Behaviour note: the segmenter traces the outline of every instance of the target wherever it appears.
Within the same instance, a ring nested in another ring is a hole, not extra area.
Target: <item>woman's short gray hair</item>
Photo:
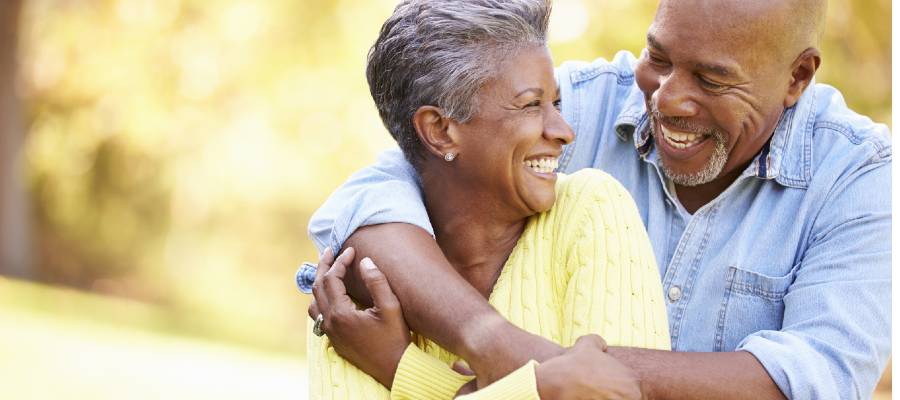
[[[420,106],[429,105],[441,108],[447,117],[460,122],[467,122],[477,110],[476,93],[494,74],[501,61],[523,47],[535,45],[546,45],[546,34],[551,5],[549,0],[402,0],[382,27],[378,38],[369,53],[366,72],[369,88],[383,122],[410,162],[418,167],[424,153],[411,119]]]

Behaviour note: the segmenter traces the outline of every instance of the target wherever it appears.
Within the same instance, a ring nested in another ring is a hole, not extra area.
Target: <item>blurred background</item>
[[[297,293],[291,278],[300,261],[318,258],[306,234],[307,221],[316,208],[350,173],[374,161],[377,153],[393,145],[371,102],[364,77],[365,56],[382,22],[393,10],[394,0],[5,0],[0,3],[0,399],[81,398],[306,398],[306,374],[304,360],[307,297]],[[853,109],[884,123],[891,121],[891,2],[887,0],[831,1],[819,81],[838,86]],[[557,0],[550,29],[555,60],[609,58],[620,48],[639,53],[657,2],[652,0]],[[884,379],[876,396],[889,398],[890,379]]]

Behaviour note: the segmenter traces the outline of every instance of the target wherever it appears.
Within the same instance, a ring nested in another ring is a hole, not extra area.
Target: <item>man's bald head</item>
[[[793,40],[793,51],[796,55],[808,48],[817,48],[824,32],[827,7],[827,0],[781,0],[781,2],[786,3],[788,8],[788,18],[785,22],[787,26],[782,26],[782,31],[789,35]]]
[[[770,59],[771,55],[790,63],[806,49],[817,47],[824,30],[827,0],[661,0],[654,23],[678,23],[696,27],[700,24],[714,28],[705,32],[716,32],[712,36],[694,38],[698,40],[713,40],[722,41],[723,45],[735,46],[746,51],[754,59]]]

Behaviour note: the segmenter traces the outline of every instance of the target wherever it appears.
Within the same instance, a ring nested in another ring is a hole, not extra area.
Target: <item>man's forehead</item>
[[[784,39],[780,33],[784,24],[783,6],[768,0],[662,0],[653,23],[648,31],[647,40],[648,46],[669,52],[685,54],[690,53],[692,61],[720,76],[739,75],[741,67],[752,69],[755,60],[763,58],[775,48],[779,47]]]
[[[660,0],[657,11],[675,15],[694,16],[712,22],[733,20],[769,18],[794,13],[802,1],[794,0]]]

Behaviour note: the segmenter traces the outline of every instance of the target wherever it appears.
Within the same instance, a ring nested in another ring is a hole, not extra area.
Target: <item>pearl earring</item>
[[[449,152],[444,155],[444,160],[448,162],[452,162],[455,159],[456,155],[456,154],[452,152]]]

